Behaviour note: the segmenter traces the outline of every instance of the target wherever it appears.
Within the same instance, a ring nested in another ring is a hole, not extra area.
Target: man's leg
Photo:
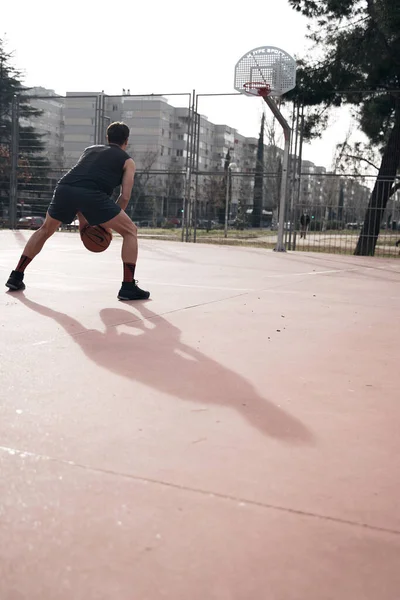
[[[47,213],[44,224],[37,230],[33,233],[26,245],[16,268],[11,274],[6,284],[6,285],[11,291],[21,290],[25,288],[23,281],[25,268],[41,250],[46,241],[54,234],[61,225],[61,221],[54,219]]]
[[[101,224],[104,228],[112,229],[121,235],[123,239],[121,256],[123,263],[123,281],[118,296],[119,300],[125,300],[148,299],[151,293],[142,290],[137,286],[134,278],[138,253],[137,227],[123,210],[119,214],[109,221]]]

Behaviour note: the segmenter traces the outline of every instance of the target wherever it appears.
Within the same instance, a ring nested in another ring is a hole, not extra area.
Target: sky
[[[277,46],[297,58],[304,56],[309,45],[306,35],[308,21],[291,8],[286,0],[252,0],[242,4],[210,0],[194,3],[183,0],[114,3],[89,0],[70,0],[60,5],[46,0],[19,0],[19,2],[6,2],[1,11],[0,37],[5,39],[8,51],[14,51],[14,64],[24,72],[24,83],[30,86],[43,86],[64,95],[67,91],[104,92],[108,94],[121,94],[124,87],[134,94],[190,92],[195,89],[198,94],[213,93],[233,93],[234,66],[243,54],[259,46]],[[257,137],[261,113],[265,105],[259,98],[235,97],[199,98],[199,111],[215,123],[226,123],[244,135]],[[341,118],[335,117],[322,140],[305,146],[303,158],[330,168],[335,144],[342,141],[349,126],[349,113],[343,110]],[[170,98],[171,103],[188,105],[186,99]]]

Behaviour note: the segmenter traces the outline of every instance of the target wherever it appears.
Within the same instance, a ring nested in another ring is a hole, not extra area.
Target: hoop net
[[[264,82],[247,82],[243,84],[244,90],[248,93],[256,96],[267,97],[271,92],[271,86]]]

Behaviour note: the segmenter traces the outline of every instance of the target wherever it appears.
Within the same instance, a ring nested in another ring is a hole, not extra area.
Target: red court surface
[[[58,232],[27,270],[25,293],[1,293],[0,510],[0,599],[10,600],[397,600],[400,596],[400,262],[313,254],[278,254],[259,249],[187,244],[141,240],[137,275],[140,285],[152,293],[150,302],[122,303],[115,298],[121,281],[120,240],[115,238],[104,255],[86,252],[76,234]],[[0,232],[0,267],[4,282],[18,259],[29,232]]]

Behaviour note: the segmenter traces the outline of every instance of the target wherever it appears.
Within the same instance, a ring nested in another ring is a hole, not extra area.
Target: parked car
[[[177,227],[175,228],[181,227],[181,221],[179,218],[175,217],[171,217],[167,219],[166,219],[164,223],[163,224],[164,227],[170,228]]]
[[[79,228],[79,220],[77,219],[75,220],[69,224],[63,224],[61,227],[62,230],[73,231],[77,231]]]
[[[208,229],[212,230],[219,229],[223,229],[225,224],[221,224],[217,221],[215,220],[201,219],[197,221],[197,228],[200,229]]]
[[[138,221],[134,223],[140,228],[142,227],[144,228],[148,228],[152,227],[152,222],[147,220],[141,220],[143,221]]]
[[[42,226],[44,222],[44,218],[40,216],[26,216],[19,219],[17,224],[17,228],[22,229],[29,229],[34,230],[38,229]]]

